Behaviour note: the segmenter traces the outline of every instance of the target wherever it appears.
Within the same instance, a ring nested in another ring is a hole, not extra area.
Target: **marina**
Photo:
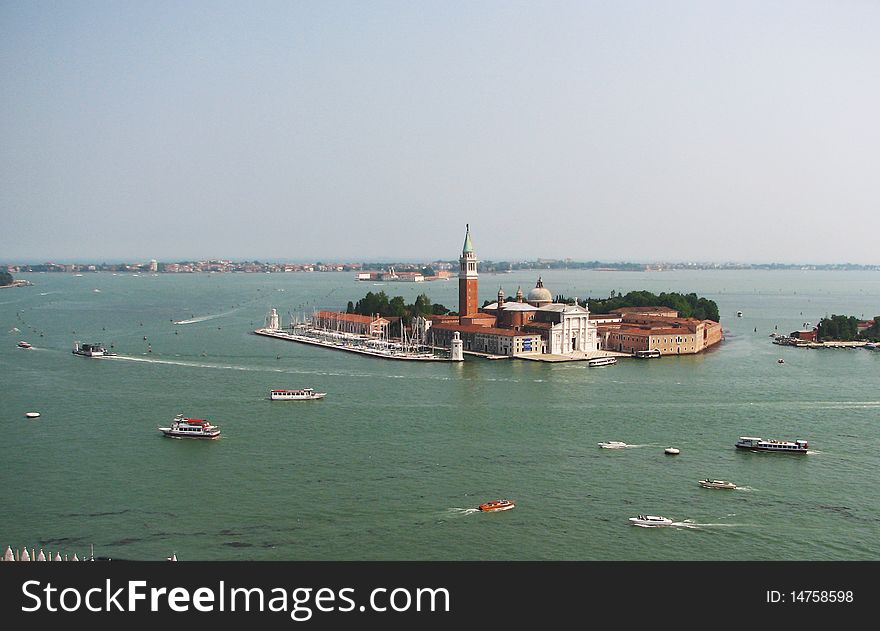
[[[346,334],[300,326],[289,331],[265,329],[258,329],[253,332],[258,335],[331,349],[364,355],[384,359],[406,361],[431,362],[447,362],[456,360],[436,354],[433,350],[414,350],[402,344]]]

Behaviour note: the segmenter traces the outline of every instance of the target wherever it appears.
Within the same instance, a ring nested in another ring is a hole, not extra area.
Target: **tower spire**
[[[479,262],[476,258],[469,232],[469,224],[466,224],[466,234],[462,253],[460,259],[459,282],[459,316],[472,316],[478,313],[477,299],[478,289],[478,279],[477,266]]]

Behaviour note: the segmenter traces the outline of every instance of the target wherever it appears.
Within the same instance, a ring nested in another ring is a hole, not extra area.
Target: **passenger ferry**
[[[735,447],[757,451],[764,451],[807,454],[808,446],[808,442],[804,440],[788,441],[784,441],[768,439],[766,440],[759,437],[742,437],[735,443]]]
[[[301,389],[286,389],[270,390],[270,400],[311,400],[320,399],[326,396],[327,393],[321,392],[315,392],[315,390],[311,388],[305,388]]]
[[[652,349],[648,350],[638,350],[634,352],[634,357],[642,359],[655,358],[660,358],[661,354],[660,350],[656,349]]]
[[[607,356],[605,357],[598,357],[592,358],[588,360],[589,367],[610,365],[617,363],[617,359],[612,356]]]
[[[512,500],[506,499],[496,500],[487,502],[480,505],[478,510],[485,512],[492,512],[509,510],[514,508],[515,504]]]
[[[75,341],[72,352],[75,354],[88,357],[102,357],[115,355],[115,353],[108,351],[103,347],[101,343],[89,344],[82,344],[78,341]]]
[[[215,439],[219,437],[220,433],[220,429],[206,420],[202,419],[194,419],[185,417],[179,413],[173,420],[170,427],[160,427],[158,428],[166,437],[206,439]]]

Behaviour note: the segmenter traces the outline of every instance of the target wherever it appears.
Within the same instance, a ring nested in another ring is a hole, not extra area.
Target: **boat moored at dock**
[[[633,357],[641,359],[660,358],[661,354],[660,350],[656,349],[649,350],[638,350],[634,352]]]
[[[220,433],[220,429],[205,419],[195,419],[186,417],[179,413],[173,420],[170,427],[159,427],[158,430],[168,437],[183,438],[208,439],[215,439],[219,437]]]
[[[808,450],[808,441],[804,440],[786,441],[771,439],[765,439],[758,437],[742,437],[735,443],[735,447],[755,451],[762,451],[806,454]]]
[[[325,397],[327,393],[321,392],[317,392],[311,388],[305,388],[301,389],[280,389],[270,390],[270,400],[317,400]]]

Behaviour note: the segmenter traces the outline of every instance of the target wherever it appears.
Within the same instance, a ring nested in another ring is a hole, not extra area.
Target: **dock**
[[[603,357],[622,357],[631,358],[632,354],[613,351],[601,350],[603,351],[591,351],[589,352],[577,351],[567,354],[529,353],[523,353],[514,355],[515,358],[520,359],[550,363],[578,361],[586,361],[594,358]]]
[[[362,336],[344,335],[338,335],[332,338],[322,335],[322,331],[317,329],[301,329],[297,332],[289,332],[284,330],[263,328],[253,331],[258,335],[307,344],[384,359],[407,361],[436,362],[447,362],[458,361],[448,357],[437,356],[431,351],[408,351],[400,344],[378,340]]]

